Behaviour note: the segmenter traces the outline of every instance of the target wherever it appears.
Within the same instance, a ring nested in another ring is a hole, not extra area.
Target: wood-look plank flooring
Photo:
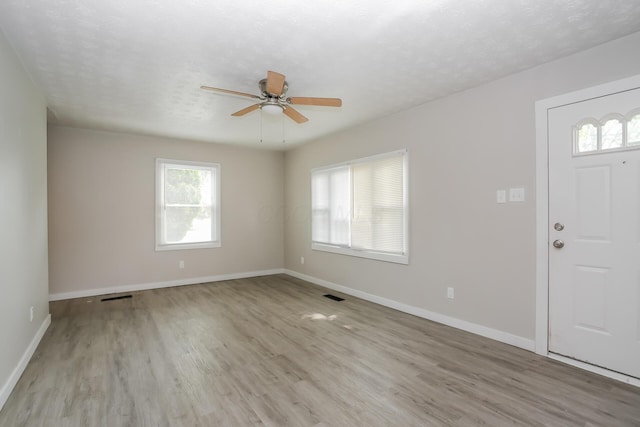
[[[530,352],[344,295],[346,301],[338,302],[321,297],[328,290],[285,275],[279,275],[132,293],[132,298],[100,303],[100,298],[84,298],[50,303],[53,322],[0,415],[0,427],[35,426],[315,426],[494,426],[511,425],[554,426],[640,426],[640,389],[544,358]]]

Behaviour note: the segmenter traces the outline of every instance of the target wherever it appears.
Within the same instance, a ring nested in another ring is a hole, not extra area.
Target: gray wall
[[[287,204],[285,234],[285,268],[362,292],[527,339],[534,339],[535,317],[535,101],[640,73],[640,32],[630,36],[557,61],[553,62],[313,142],[285,153],[285,199]],[[311,168],[394,150],[408,147],[410,159],[410,266],[393,264],[311,250],[309,217],[310,191],[309,173]],[[527,195],[524,203],[496,204],[496,190],[524,186]],[[455,287],[455,300],[446,299],[446,286]],[[305,256],[305,265],[300,264],[300,256]]]
[[[11,375],[37,334],[38,330],[48,318],[47,219],[46,112],[45,101],[40,92],[32,83],[4,36],[0,33],[0,289],[0,407],[4,402],[5,394],[10,388]],[[34,321],[30,322],[29,309],[34,306]]]
[[[83,293],[107,288],[143,285],[176,281],[190,282],[194,279],[283,268],[283,184],[284,156],[282,152],[251,149],[197,142],[61,127],[49,127],[49,166],[50,294]],[[155,252],[155,160],[159,158],[221,163],[221,248]],[[179,269],[181,259],[186,268]]]

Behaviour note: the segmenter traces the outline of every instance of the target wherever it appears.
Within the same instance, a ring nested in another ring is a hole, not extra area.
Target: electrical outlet
[[[454,288],[452,287],[448,287],[447,290],[447,298],[452,299],[454,299]]]
[[[180,269],[184,269],[185,265],[184,261],[182,260],[180,260],[179,263],[179,267]]]
[[[34,316],[34,308],[32,305],[30,308],[30,322],[33,322]]]
[[[306,263],[305,262],[305,258],[302,256],[301,255],[300,262],[302,264]]]

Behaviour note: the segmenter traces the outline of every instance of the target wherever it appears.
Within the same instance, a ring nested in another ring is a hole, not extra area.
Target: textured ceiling
[[[0,28],[18,53],[32,78],[43,88],[50,111],[50,121],[57,124],[280,149],[387,115],[640,30],[640,1],[636,0],[318,0],[314,1],[260,0],[0,0]],[[301,126],[284,117],[271,117],[256,111],[238,119],[229,114],[252,104],[250,99],[199,90],[201,84],[258,94],[258,82],[269,69],[287,75],[290,96],[342,97],[343,108],[296,107],[311,120]]]

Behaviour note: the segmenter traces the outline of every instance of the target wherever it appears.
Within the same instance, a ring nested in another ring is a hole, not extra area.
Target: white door
[[[549,351],[635,377],[640,378],[640,88],[567,105],[549,110],[549,295]]]

